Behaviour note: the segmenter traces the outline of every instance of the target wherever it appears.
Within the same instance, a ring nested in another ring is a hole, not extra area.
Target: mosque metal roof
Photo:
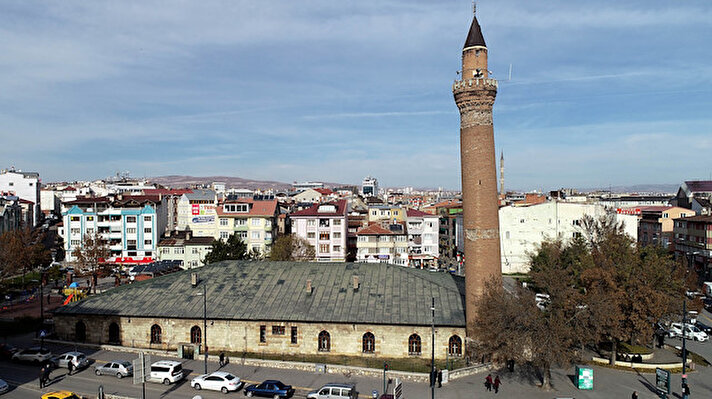
[[[183,271],[115,288],[104,293],[58,308],[55,315],[101,315],[200,319],[203,315],[202,283],[207,287],[207,314],[209,319],[298,322],[318,322],[401,325],[431,325],[431,297],[435,298],[435,324],[439,326],[465,327],[464,278],[450,274],[383,264],[247,261],[224,261],[200,268]],[[195,288],[191,284],[191,272],[199,272],[200,282]],[[311,280],[312,292],[307,291],[307,280]],[[354,276],[358,277],[358,288],[354,289]]]

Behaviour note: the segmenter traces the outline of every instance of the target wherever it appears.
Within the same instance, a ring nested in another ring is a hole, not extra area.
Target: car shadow
[[[169,384],[169,389],[168,389],[161,394],[160,398],[166,397],[168,396],[181,387],[187,383],[190,384],[188,378],[194,370],[187,369],[183,369],[184,374],[184,378],[177,382],[170,385]]]

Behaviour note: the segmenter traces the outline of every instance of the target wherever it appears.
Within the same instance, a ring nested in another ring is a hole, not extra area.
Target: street
[[[574,367],[552,370],[553,391],[543,391],[535,385],[538,377],[534,373],[523,371],[518,366],[514,373],[506,371],[492,371],[493,376],[498,373],[503,383],[499,395],[503,397],[519,397],[549,399],[562,397],[575,398],[596,398],[629,397],[634,390],[638,391],[640,398],[655,398],[655,374],[615,370],[594,365],[594,389],[590,391],[579,391],[573,384]],[[100,384],[106,392],[137,398],[141,398],[141,385],[134,385],[131,378],[118,379],[111,376],[94,376],[93,364],[117,360],[131,360],[137,357],[134,353],[124,352],[96,351],[79,347],[92,361],[92,366],[67,377],[66,368],[52,371],[52,381],[48,387],[40,390],[38,382],[39,368],[33,365],[12,363],[6,360],[0,361],[0,377],[11,385],[11,391],[5,394],[6,398],[32,398],[53,390],[66,389],[86,396],[96,396]],[[360,398],[369,398],[373,390],[382,391],[382,378],[351,376],[259,367],[250,367],[232,363],[223,368],[239,377],[248,384],[260,382],[267,379],[277,379],[296,388],[295,397],[304,397],[309,392],[331,382],[355,383]],[[178,384],[167,386],[155,383],[146,383],[146,398],[192,398],[198,393],[204,398],[223,398],[223,393],[211,391],[196,391],[190,387],[190,379],[203,373],[203,360],[185,360],[184,367],[187,377]],[[459,399],[465,399],[494,396],[494,392],[486,392],[483,385],[486,372],[452,381],[435,390],[436,397]],[[712,367],[699,366],[689,374],[689,381],[694,397],[712,397]],[[430,398],[430,389],[427,384],[406,382],[404,384],[404,398]],[[697,353],[708,359],[712,359],[712,343],[688,342],[688,349]],[[9,338],[8,342],[21,347],[33,345],[31,334]],[[74,350],[74,346],[47,345],[55,355]],[[672,376],[672,398],[680,391],[680,373]],[[704,311],[699,317],[706,322],[712,324],[712,315]],[[667,344],[681,346],[680,339],[666,339]],[[168,357],[151,356],[151,363],[163,359],[176,359]],[[218,364],[209,361],[209,371],[218,370]],[[228,395],[244,396],[242,390]]]

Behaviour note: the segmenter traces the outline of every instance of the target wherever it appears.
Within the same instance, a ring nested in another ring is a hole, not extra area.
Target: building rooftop
[[[347,212],[347,200],[337,200],[339,201],[330,202],[319,204],[312,204],[309,208],[298,211],[291,214],[290,217],[318,216],[345,216]],[[335,207],[335,212],[327,212],[323,211],[330,205]],[[322,211],[320,213],[320,207]]]
[[[256,200],[249,198],[238,198],[240,199],[228,200],[220,204],[216,208],[216,212],[218,216],[235,217],[261,216],[270,217],[274,216],[277,212],[278,201],[276,199],[268,200]],[[249,211],[247,212],[224,212],[223,203],[232,204],[250,204]]]
[[[385,264],[347,263],[226,261],[199,268],[198,273],[207,290],[207,317],[211,319],[234,320],[348,323],[430,326],[431,320],[431,297],[435,298],[436,313],[435,324],[439,326],[465,327],[464,301],[465,295],[464,278],[449,274]],[[203,298],[194,294],[202,291],[201,287],[192,287],[190,274],[194,269],[114,288],[104,293],[55,309],[56,315],[101,315],[201,319],[203,315]],[[353,288],[353,276],[358,276],[358,289]],[[313,287],[310,294],[306,289],[308,279]]]

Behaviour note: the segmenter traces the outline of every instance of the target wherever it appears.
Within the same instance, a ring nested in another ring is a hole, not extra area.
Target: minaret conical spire
[[[481,29],[475,14],[474,13],[475,6],[473,4],[473,18],[467,38],[465,44],[463,48],[465,49],[478,46],[482,47],[486,47],[486,45]]]

